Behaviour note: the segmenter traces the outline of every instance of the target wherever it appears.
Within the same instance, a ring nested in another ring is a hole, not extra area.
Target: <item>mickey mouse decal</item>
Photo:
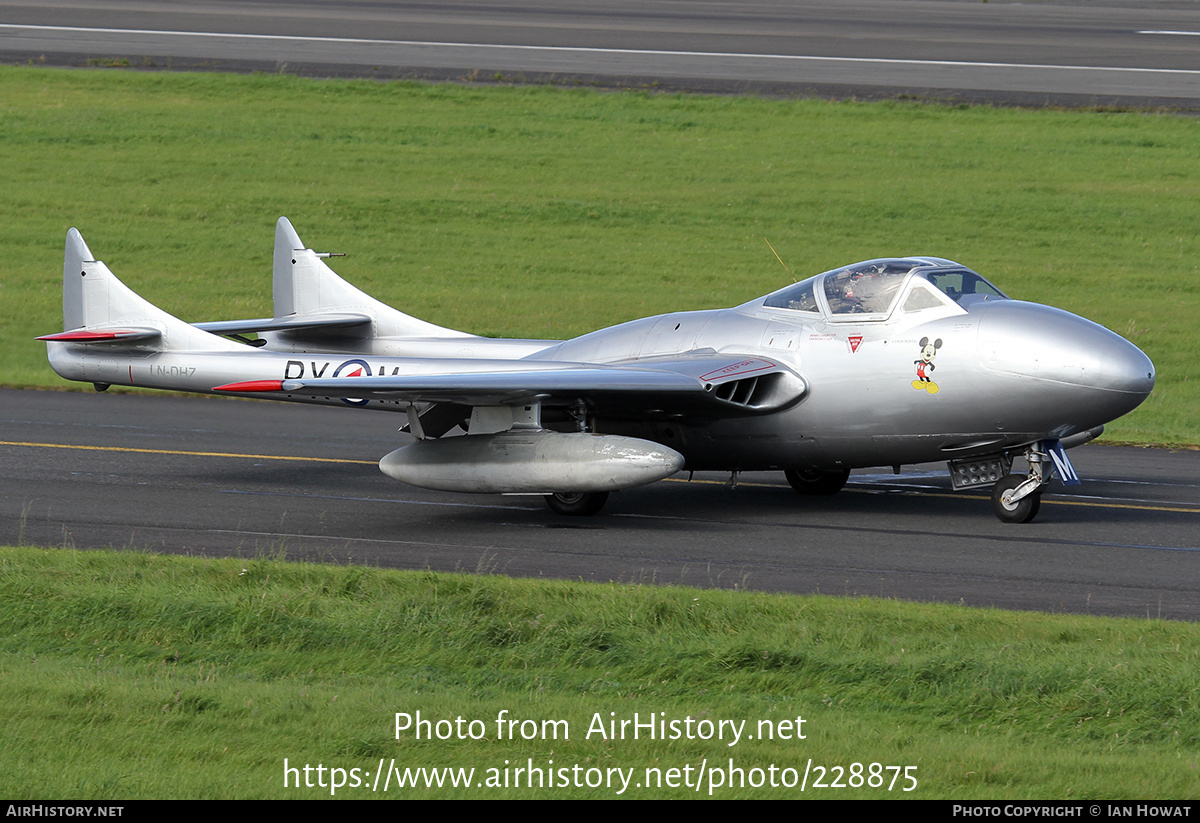
[[[939,338],[931,343],[928,337],[923,337],[920,341],[921,355],[919,359],[914,361],[918,378],[912,382],[913,389],[924,390],[931,394],[937,394],[940,390],[938,384],[932,381],[930,374],[935,368],[933,361],[938,350],[944,342]]]

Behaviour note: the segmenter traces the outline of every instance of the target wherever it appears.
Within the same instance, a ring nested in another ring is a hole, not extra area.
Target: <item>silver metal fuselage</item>
[[[1131,411],[1144,400],[1154,385],[1154,365],[1137,347],[1105,328],[1070,313],[1042,305],[1010,300],[976,302],[963,311],[934,318],[856,323],[817,318],[797,320],[794,312],[764,309],[756,302],[736,309],[672,314],[636,321],[562,343],[532,357],[607,362],[707,348],[732,354],[761,354],[786,363],[803,378],[810,389],[796,405],[767,415],[686,423],[671,420],[601,421],[597,428],[658,441],[684,454],[689,469],[853,468],[935,461],[992,453],[1047,438],[1061,439],[1096,428]],[[942,340],[936,358],[937,394],[913,386],[922,339]]]
[[[479,338],[374,340],[337,351],[321,351],[321,346],[289,344],[285,335],[272,340],[273,350],[253,349],[207,335],[222,344],[210,350],[192,345],[186,350],[103,350],[63,340],[48,343],[51,366],[70,380],[209,393],[220,384],[265,379],[345,377],[356,371],[371,375],[498,373],[549,361],[568,367],[596,364],[653,364],[655,360],[702,352],[741,357],[769,357],[802,377],[807,390],[786,408],[757,414],[678,415],[645,408],[640,413],[600,415],[591,420],[591,430],[657,441],[683,454],[688,469],[750,470],[803,467],[833,469],[917,463],[992,453],[1048,438],[1063,439],[1098,427],[1134,409],[1154,387],[1154,365],[1137,347],[1107,329],[1070,313],[1042,305],[1004,299],[928,309],[908,315],[897,309],[886,319],[863,320],[764,306],[765,298],[731,309],[667,314],[626,323],[566,341],[504,341]],[[344,400],[335,395],[282,397],[275,392],[263,398],[406,411],[410,403],[399,399]],[[938,343],[921,379],[921,363],[931,342]]]

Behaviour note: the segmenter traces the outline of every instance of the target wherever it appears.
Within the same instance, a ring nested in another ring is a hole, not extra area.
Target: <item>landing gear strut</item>
[[[1028,476],[1009,474],[1001,478],[995,485],[992,495],[993,510],[1000,521],[1008,523],[1028,523],[1036,517],[1040,509],[1042,492],[1051,480],[1050,459],[1040,442],[1028,448],[1025,455],[1029,465],[1030,472]]]
[[[847,481],[850,471],[846,470],[825,471],[788,469],[785,473],[785,477],[796,492],[803,495],[833,495],[840,491]]]
[[[562,493],[546,495],[544,499],[548,507],[557,514],[571,516],[592,516],[599,512],[605,504],[609,496],[609,492],[579,492],[575,493]]]

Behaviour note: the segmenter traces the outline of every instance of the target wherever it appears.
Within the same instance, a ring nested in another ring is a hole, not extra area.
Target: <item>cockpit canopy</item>
[[[965,309],[972,301],[1009,299],[986,279],[969,269],[946,259],[929,257],[875,259],[828,271],[768,295],[762,302],[762,306],[820,314],[831,320],[882,320],[890,317],[903,296],[902,312],[917,312],[932,308],[958,306]]]

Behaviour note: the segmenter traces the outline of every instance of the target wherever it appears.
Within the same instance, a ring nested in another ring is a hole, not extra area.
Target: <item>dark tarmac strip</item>
[[[348,0],[335,4],[295,0],[228,0],[224,2],[77,0],[0,0],[0,62],[188,70],[263,71],[313,75],[545,83],[840,97],[930,98],[1026,105],[1112,105],[1200,109],[1200,63],[1196,60],[1200,9],[1179,2],[1102,0],[1025,3],[910,0],[764,0],[718,3],[687,0],[655,4],[619,0],[598,4],[572,0],[519,0],[501,5],[473,0],[444,5],[398,0]]]
[[[1200,452],[1087,446],[1071,452],[1085,485],[1069,493],[1055,483],[1036,522],[1023,526],[1000,524],[982,494],[952,493],[943,466],[924,466],[895,477],[888,472],[856,471],[846,491],[831,499],[799,499],[775,473],[743,475],[735,490],[722,475],[675,479],[614,495],[600,516],[576,519],[553,515],[538,498],[444,494],[407,487],[382,475],[374,464],[401,441],[402,416],[380,412],[213,398],[0,390],[0,542],[53,547],[114,548],[213,556],[285,555],[288,559],[555,578],[886,597],[1006,608],[1200,620]]]

